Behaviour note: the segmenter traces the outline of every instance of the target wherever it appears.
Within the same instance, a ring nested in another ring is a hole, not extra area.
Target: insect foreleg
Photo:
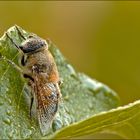
[[[58,82],[58,85],[61,86],[62,86],[63,82],[63,80],[61,78]]]
[[[24,74],[23,70],[12,61],[11,60],[6,58],[7,57],[1,56],[0,55],[0,60],[1,60],[5,61],[13,67],[18,71],[23,74]]]

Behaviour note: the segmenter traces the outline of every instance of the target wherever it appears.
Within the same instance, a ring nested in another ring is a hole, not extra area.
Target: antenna
[[[15,27],[19,35],[25,40],[26,40],[26,39],[23,34],[20,30],[18,26],[16,24]]]
[[[20,53],[24,54],[20,46],[16,44],[14,40],[10,37],[8,33],[7,32],[5,33],[8,39],[10,39],[11,42],[15,45],[19,52],[22,52]]]
[[[20,48],[15,42],[8,34],[6,31],[6,35],[8,39],[9,38],[11,42],[15,45],[18,50],[20,50]]]

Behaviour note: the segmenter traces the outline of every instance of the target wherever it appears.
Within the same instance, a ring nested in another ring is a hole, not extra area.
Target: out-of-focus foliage
[[[95,138],[94,134],[100,132],[112,133],[120,136],[125,139],[139,139],[140,137],[140,111],[139,113],[140,105],[140,101],[136,101],[136,102],[130,104],[123,107],[120,107],[116,109],[114,109],[110,111],[101,113],[94,116],[86,120],[79,123],[77,123],[68,127],[67,127],[59,132],[58,131],[54,137],[55,138],[61,138],[65,139],[76,138],[82,138],[82,136],[91,135],[93,139],[94,138]]]
[[[17,24],[24,28],[37,34],[45,38],[49,37],[54,42],[58,45],[60,49],[74,66],[80,71],[85,73],[105,83],[110,86],[119,93],[122,103],[125,104],[131,102],[140,97],[139,93],[140,89],[139,83],[140,83],[139,73],[140,69],[139,63],[140,55],[139,56],[140,48],[139,34],[140,32],[140,3],[137,1],[79,1],[61,1],[18,1],[1,1],[0,4],[0,29],[1,36],[6,29],[12,25]]]

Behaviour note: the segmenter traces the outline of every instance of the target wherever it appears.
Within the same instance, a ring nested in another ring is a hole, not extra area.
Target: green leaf
[[[50,128],[50,131],[45,138],[53,137],[55,132],[59,132],[54,136],[61,138],[61,136],[70,136],[70,133],[66,133],[65,129],[61,129],[65,127],[68,129],[73,130],[70,128],[77,126],[72,124],[76,123],[79,128],[83,120],[88,121],[88,118],[103,111],[107,111],[113,108],[116,108],[119,104],[119,99],[115,92],[105,85],[97,81],[90,78],[84,74],[80,73],[77,73],[74,69],[63,56],[56,46],[49,40],[49,49],[54,57],[59,71],[60,76],[63,81],[61,88],[62,96],[62,101],[59,107],[59,110],[52,125],[52,128]],[[0,124],[0,138],[3,139],[14,138],[12,139],[31,138],[42,138],[37,120],[34,116],[32,119],[29,116],[30,94],[28,89],[26,85],[27,82],[21,75],[18,71],[6,62],[1,60],[0,63]],[[19,66],[18,62],[20,59],[20,55],[16,48],[8,38],[4,35],[0,40],[0,54],[11,60]],[[11,38],[13,38],[16,43],[20,45],[23,40],[19,35],[15,27],[11,27],[7,32]],[[21,32],[26,36],[30,34],[20,28]],[[85,122],[85,126],[82,128],[88,127]],[[97,116],[97,121],[95,121],[97,124],[98,118]]]
[[[66,139],[79,137],[83,136],[96,134],[97,132],[101,132],[112,133],[116,134],[126,139],[139,139],[140,137],[140,111],[139,113],[140,107],[140,101],[136,101],[136,102],[130,104],[123,107],[118,107],[117,109],[113,109],[107,112],[103,112],[101,113],[78,123],[76,123],[70,126],[65,128],[58,132],[52,137],[56,138],[62,138]]]

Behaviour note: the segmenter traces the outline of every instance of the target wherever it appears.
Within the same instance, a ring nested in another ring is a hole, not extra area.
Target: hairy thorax
[[[41,51],[31,54],[28,57],[27,55],[27,60],[26,67],[28,72],[29,70],[30,76],[31,74],[33,78],[34,77],[33,74],[34,76],[33,70],[33,68],[35,72],[36,70],[36,73],[39,79],[42,80],[43,83],[54,82],[58,82],[59,80],[59,78],[57,68],[53,58],[51,54],[48,50],[44,49],[45,50]]]

